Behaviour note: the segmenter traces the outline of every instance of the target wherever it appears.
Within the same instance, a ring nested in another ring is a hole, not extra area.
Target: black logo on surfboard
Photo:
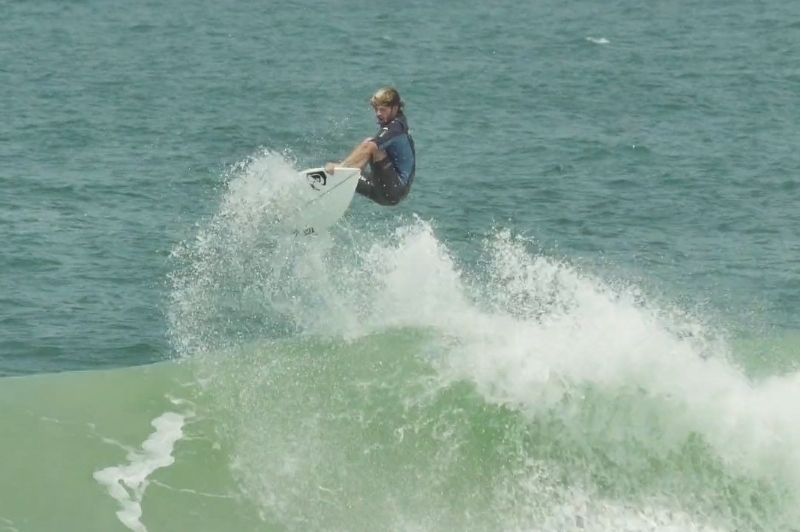
[[[316,232],[313,227],[308,227],[302,230],[294,230],[292,234],[295,236],[297,236],[301,234],[304,235],[311,235],[316,234]]]
[[[323,187],[326,186],[327,178],[327,174],[323,171],[317,171],[306,174],[307,179],[311,187],[315,190],[320,190],[319,186]]]

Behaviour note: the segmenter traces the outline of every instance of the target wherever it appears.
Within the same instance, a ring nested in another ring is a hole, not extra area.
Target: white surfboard
[[[302,182],[288,204],[281,209],[283,213],[281,224],[296,234],[313,234],[329,227],[338,222],[348,208],[353,198],[360,174],[359,168],[336,167],[333,174],[327,173],[323,167],[303,170],[299,174]]]

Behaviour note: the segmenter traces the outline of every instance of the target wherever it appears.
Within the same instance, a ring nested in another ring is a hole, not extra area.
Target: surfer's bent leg
[[[365,169],[366,173],[359,181],[356,188],[356,192],[381,205],[390,206],[399,204],[408,194],[409,187],[404,184],[396,172],[390,160],[382,151],[384,156],[369,163]]]
[[[342,166],[358,167],[362,169],[362,175],[357,184],[356,193],[366,197],[378,204],[386,206],[397,205],[408,193],[409,187],[403,183],[393,166],[385,151],[377,149],[375,142],[370,139],[366,139],[343,161]]]
[[[358,181],[355,192],[375,202],[380,204],[380,201],[378,193],[378,187],[374,181],[374,177],[371,171],[370,165],[367,165],[363,171]]]

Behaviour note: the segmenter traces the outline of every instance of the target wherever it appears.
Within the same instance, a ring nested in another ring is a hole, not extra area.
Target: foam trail
[[[20,531],[16,528],[15,528],[14,524],[11,520],[4,518],[0,516],[0,522],[3,526],[4,527],[0,530],[4,530],[10,532],[18,532]]]
[[[141,520],[142,514],[141,503],[149,483],[148,478],[157,469],[169,466],[175,461],[172,454],[175,443],[182,438],[185,416],[172,412],[166,412],[152,421],[155,431],[141,444],[142,452],[133,451],[128,453],[129,464],[109,467],[94,473],[95,480],[106,487],[109,493],[122,507],[116,514],[120,521],[133,532],[148,532]]]

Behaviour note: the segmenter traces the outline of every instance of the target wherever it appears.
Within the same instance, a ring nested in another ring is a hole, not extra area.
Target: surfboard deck
[[[323,167],[300,170],[299,175],[303,182],[287,207],[282,220],[282,225],[296,234],[310,235],[325,229],[337,223],[348,209],[354,195],[360,174],[359,168],[335,167],[333,174],[327,173]]]

